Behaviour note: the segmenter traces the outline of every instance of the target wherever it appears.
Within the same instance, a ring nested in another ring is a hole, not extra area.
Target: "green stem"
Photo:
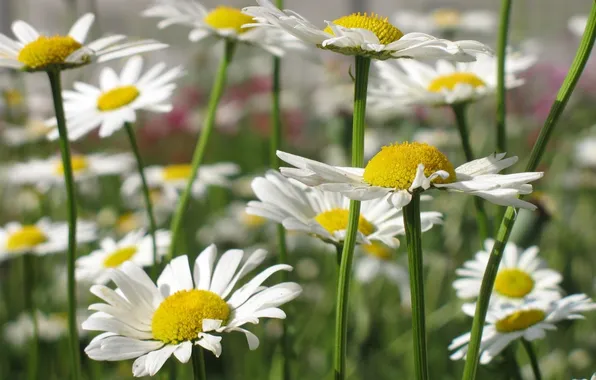
[[[501,0],[500,24],[497,47],[497,104],[496,123],[497,141],[496,152],[506,152],[506,127],[505,76],[505,63],[508,34],[512,1],[510,0]]]
[[[32,254],[28,253],[23,256],[24,265],[23,266],[24,297],[26,305],[25,306],[30,315],[33,328],[33,334],[31,342],[27,372],[27,376],[28,380],[35,380],[38,376],[39,352],[39,330],[36,310],[33,297],[35,277],[35,258]]]
[[[125,127],[131,146],[137,162],[137,166],[142,186],[142,191],[144,198],[150,230],[153,248],[153,263],[151,272],[153,280],[157,279],[159,267],[159,259],[157,251],[156,230],[157,230],[149,188],[144,171],[144,165],[137,141],[134,129],[131,123],[126,122]]]
[[[184,214],[187,209],[191,197],[193,184],[198,175],[199,169],[204,157],[211,133],[214,128],[217,108],[226,83],[228,66],[231,62],[235,49],[235,41],[231,40],[226,40],[224,54],[217,72],[214,85],[211,91],[206,118],[203,128],[194,152],[191,164],[191,172],[189,176],[187,184],[181,196],[172,219],[171,226],[171,243],[168,254],[168,258],[171,259],[175,256],[176,248],[176,243],[178,242]]]
[[[78,328],[76,318],[76,281],[75,277],[77,213],[74,183],[68,134],[64,113],[61,85],[61,75],[60,71],[48,71],[57,123],[59,135],[59,142],[62,160],[67,199],[67,207],[69,231],[68,236],[67,269],[68,320],[69,340],[71,367],[71,379],[76,380],[80,379],[80,356],[79,349]]]
[[[593,46],[596,35],[596,0],[592,4],[589,17],[583,37],[573,62],[551,108],[550,112],[532,150],[526,171],[534,171],[538,166],[554,128],[566,106],[586,64]],[[462,379],[467,380],[475,379],[478,363],[482,329],[484,325],[490,297],[499,265],[502,257],[502,253],[510,234],[516,218],[516,208],[508,207],[498,232],[496,241],[487,264],[487,268],[483,278],[471,331],[471,336]]]
[[[334,361],[335,380],[344,380],[346,376],[347,328],[349,289],[354,249],[356,241],[360,211],[360,201],[351,200],[350,204],[347,230],[341,257],[338,280],[338,285],[336,307],[335,342]],[[370,58],[355,56],[355,74],[354,107],[352,138],[352,167],[363,167],[365,118],[368,77],[370,66]]]
[[[511,345],[503,351],[503,355],[507,366],[507,374],[509,379],[518,380],[523,380],[521,374],[519,365],[516,358],[515,351],[515,345]]]
[[[456,104],[452,106],[456,121],[467,163],[474,160],[474,156],[469,137],[469,131],[466,114],[466,104]],[[490,234],[489,219],[482,199],[478,197],[474,197],[474,201],[476,212],[476,219],[482,243],[488,238]]]
[[[192,360],[194,380],[205,380],[207,379],[205,362],[204,357],[204,349],[198,345],[194,345],[192,349]]]
[[[420,197],[419,193],[414,193],[409,204],[403,208],[403,218],[405,227],[410,277],[412,316],[413,348],[415,364],[416,380],[427,380],[429,377],[428,371],[427,346],[425,315],[424,286],[423,265],[423,255],[421,243]]]
[[[336,251],[336,258],[337,266],[339,267],[341,264],[342,253],[344,248],[344,245],[340,243],[335,245]]]
[[[528,355],[530,362],[534,375],[535,380],[542,380],[542,377],[538,361],[532,343],[523,338],[521,339],[522,343],[522,344]]]

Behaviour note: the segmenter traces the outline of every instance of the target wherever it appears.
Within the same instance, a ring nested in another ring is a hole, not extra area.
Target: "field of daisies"
[[[596,61],[589,58],[596,38],[596,1],[588,0],[568,19],[549,25],[543,39],[524,33],[529,19],[512,0],[495,1],[494,9],[422,7],[415,2],[382,15],[364,0],[354,14],[339,11],[331,18],[312,11],[303,17],[304,3],[288,0],[253,0],[238,7],[210,0],[146,0],[107,12],[101,0],[89,0],[93,13],[56,11],[42,2],[24,12],[18,1],[1,0],[0,11],[0,380],[89,380],[145,378],[211,380],[377,380],[596,379],[596,195]]]

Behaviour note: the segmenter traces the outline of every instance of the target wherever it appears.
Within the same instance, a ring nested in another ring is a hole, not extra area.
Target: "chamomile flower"
[[[129,233],[120,240],[116,241],[110,237],[103,239],[100,243],[100,248],[85,256],[79,257],[76,262],[76,273],[77,279],[92,282],[96,284],[106,284],[109,280],[109,269],[119,267],[126,261],[130,261],[141,267],[145,267],[153,265],[153,245],[151,235],[146,234],[145,230],[141,229]],[[169,231],[159,230],[156,233],[157,254],[161,256],[165,255],[170,244],[171,240]]]
[[[199,241],[209,244],[213,243],[217,244],[224,243],[238,245],[245,245],[254,242],[261,232],[265,232],[267,236],[274,239],[275,232],[265,227],[273,227],[266,218],[260,216],[247,213],[245,202],[237,201],[228,205],[222,214],[216,215],[212,222],[207,224],[198,231],[197,236]]]
[[[45,189],[49,186],[64,183],[64,167],[59,156],[55,156],[47,159],[35,159],[27,162],[14,164],[4,169],[4,176],[9,183],[20,185],[36,185],[38,188]],[[97,154],[81,155],[76,154],[71,156],[71,164],[75,181],[81,181],[107,175],[118,175],[126,173],[132,170],[135,164],[134,159],[130,153],[111,154],[95,153]]]
[[[547,268],[545,261],[538,257],[539,249],[535,246],[522,250],[513,243],[508,242],[503,252],[503,258],[500,264],[496,278],[491,299],[505,301],[521,302],[528,298],[537,299],[561,299],[561,291],[559,287],[562,277],[558,272]],[[460,277],[452,283],[458,297],[464,299],[476,298],[479,294],[482,280],[494,243],[493,239],[487,239],[484,243],[484,250],[478,252],[473,260],[466,261],[461,268],[457,269],[456,274]]]
[[[70,140],[77,140],[99,126],[99,137],[107,137],[123,127],[126,122],[135,123],[137,116],[137,112],[143,110],[162,113],[171,111],[172,107],[169,99],[176,87],[173,81],[183,75],[183,70],[180,66],[165,71],[166,65],[161,63],[154,66],[141,75],[143,67],[143,60],[139,55],[129,59],[119,75],[110,67],[104,68],[100,74],[99,87],[81,82],[74,83],[74,91],[63,91],[66,119]],[[55,128],[47,135],[52,141],[60,137],[56,127],[56,118],[47,121],[47,125]]]
[[[302,157],[279,151],[277,153],[278,157],[297,168],[281,168],[281,174],[297,180],[309,186],[314,186],[326,191],[338,192],[349,198],[362,201],[386,197],[397,209],[410,203],[414,191],[423,191],[433,188],[444,189],[449,191],[460,192],[484,198],[498,205],[535,209],[534,204],[518,199],[518,195],[532,193],[532,186],[527,183],[543,177],[543,172],[530,172],[502,175],[496,173],[517,163],[517,157],[504,158],[506,153],[494,154],[485,158],[474,160],[455,168],[445,155],[436,148],[427,144],[414,142],[405,142],[386,146],[369,161],[365,168],[336,167]]]
[[[133,364],[133,376],[154,376],[172,354],[181,362],[186,363],[190,358],[193,345],[198,345],[213,352],[218,358],[222,350],[222,334],[237,331],[245,334],[251,351],[258,347],[260,341],[253,333],[241,327],[247,323],[258,324],[260,318],[285,318],[285,313],[278,307],[297,297],[302,290],[298,284],[289,282],[277,284],[270,287],[262,285],[271,275],[281,270],[291,270],[292,266],[281,264],[272,266],[254,277],[237,290],[233,291],[239,281],[263,262],[267,254],[265,250],[257,250],[248,257],[242,266],[240,264],[245,255],[244,251],[236,249],[225,252],[214,267],[217,254],[215,245],[211,245],[198,256],[191,273],[187,256],[181,256],[172,260],[164,270],[155,285],[144,271],[131,262],[126,262],[119,268],[111,270],[111,277],[118,289],[114,290],[102,285],[94,285],[90,291],[107,303],[92,304],[89,309],[98,311],[82,323],[85,330],[106,331],[92,340],[85,350],[90,359],[114,361],[137,358]]]
[[[191,164],[173,164],[165,166],[153,166],[145,168],[145,174],[149,187],[163,189],[163,200],[169,204],[175,198],[177,202],[178,192],[184,190],[191,172]],[[229,177],[233,176],[239,173],[239,168],[236,164],[227,162],[201,166],[197,177],[193,184],[192,193],[196,198],[200,198],[204,196],[209,185],[226,186],[230,185]],[[123,194],[130,196],[138,192],[141,188],[141,180],[139,174],[133,174],[125,180],[122,186],[122,190]],[[174,208],[176,202],[173,202]]]
[[[153,40],[141,40],[122,43],[127,37],[123,35],[115,35],[101,38],[85,45],[85,41],[95,17],[92,13],[87,13],[78,19],[71,28],[67,35],[56,35],[48,36],[40,34],[34,27],[21,20],[15,21],[12,25],[12,30],[17,40],[11,39],[0,33],[0,66],[28,71],[44,71],[56,69],[61,70],[79,67],[95,61],[103,62],[144,52],[162,49],[168,46]]]
[[[326,21],[327,27],[323,29],[319,28],[292,10],[280,10],[268,0],[257,0],[259,6],[245,7],[243,12],[255,18],[259,23],[250,25],[256,28],[268,28],[275,27],[283,30],[308,44],[314,45],[322,49],[329,50],[346,55],[363,56],[383,60],[393,58],[412,58],[416,59],[449,58],[461,61],[474,61],[473,55],[480,53],[489,53],[490,49],[476,41],[460,41],[454,42],[438,38],[422,33],[410,33],[404,35],[400,29],[390,23],[388,19],[375,14],[357,13],[342,17],[333,21]]]
[[[345,237],[348,222],[349,208],[349,199],[336,192],[330,192],[308,187],[296,181],[288,179],[275,171],[268,171],[264,177],[258,177],[253,180],[252,187],[259,201],[249,201],[247,208],[247,213],[260,216],[282,224],[288,230],[301,231],[315,236],[329,243],[336,244],[341,244]],[[394,208],[383,198],[362,203],[358,229],[358,243],[363,244],[370,244],[374,241],[379,241],[391,247],[399,246],[399,240],[394,236],[405,233],[401,210]],[[421,213],[422,226],[425,231],[441,221],[441,214],[436,212]]]
[[[66,314],[52,313],[48,314],[36,309],[35,312],[38,338],[42,341],[47,342],[54,342],[67,335],[68,333]],[[34,337],[34,325],[31,317],[31,313],[27,312],[19,315],[16,320],[6,323],[3,328],[3,334],[7,342],[16,347],[22,347]]]
[[[583,35],[587,24],[588,18],[587,16],[583,15],[577,15],[572,17],[571,17],[568,22],[568,28],[575,36],[580,37]]]
[[[42,218],[35,224],[24,225],[17,222],[12,222],[0,228],[0,262],[28,253],[38,255],[44,255],[63,252],[68,248],[68,224],[64,222],[53,222],[46,218]],[[77,242],[82,243],[90,242],[96,239],[96,231],[94,223],[83,221],[77,222],[77,233],[76,238]]]
[[[497,85],[497,58],[480,54],[475,62],[453,63],[440,59],[435,66],[411,60],[399,60],[395,62],[375,62],[375,66],[378,70],[378,80],[373,80],[369,90],[368,101],[373,105],[377,107],[385,106],[389,110],[397,105],[428,105],[432,106],[447,105],[474,101],[495,93]],[[510,89],[522,85],[525,81],[517,76],[535,63],[537,57],[519,54],[507,54],[505,88]]]
[[[158,24],[158,28],[162,29],[174,24],[179,24],[191,27],[192,29],[189,35],[190,40],[196,42],[210,37],[218,39],[235,40],[240,43],[257,46],[275,55],[280,56],[284,54],[284,48],[300,48],[298,41],[291,36],[278,30],[249,27],[256,21],[252,17],[244,13],[240,9],[227,6],[219,6],[209,10],[196,0],[157,0],[155,4],[143,12],[143,16],[163,19]]]
[[[426,13],[408,10],[401,10],[395,14],[392,20],[397,24],[402,26],[406,31],[420,31],[430,33],[436,32],[445,33],[460,31],[465,32],[486,32],[490,33],[494,32],[497,22],[496,16],[493,12],[482,10],[471,10],[462,12],[455,9],[443,8],[438,8]]]
[[[480,350],[480,363],[487,364],[511,343],[518,339],[523,339],[530,341],[544,338],[547,330],[556,330],[556,323],[566,320],[583,319],[582,312],[589,311],[596,309],[596,305],[590,298],[583,294],[574,294],[555,301],[544,299],[532,300],[521,304],[505,303],[499,303],[493,307],[489,308],[486,319],[486,323],[483,329]],[[454,339],[448,348],[455,351],[451,356],[452,360],[464,359],[467,352],[471,334],[467,333]],[[470,307],[464,307],[464,312],[470,316],[474,315],[475,307],[470,305]]]
[[[0,132],[0,138],[7,146],[20,146],[45,140],[50,129],[45,123],[44,120],[36,118],[29,118],[21,125],[17,125],[7,124]]]

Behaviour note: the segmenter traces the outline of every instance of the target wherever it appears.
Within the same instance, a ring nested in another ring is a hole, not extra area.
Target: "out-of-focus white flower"
[[[578,15],[571,17],[568,21],[568,28],[575,36],[580,37],[583,35],[587,24],[588,18],[587,16],[583,15]]]
[[[264,228],[268,225],[272,225],[265,218],[247,213],[245,202],[232,202],[225,210],[222,215],[215,215],[214,220],[203,227],[198,231],[197,238],[204,244],[211,244],[232,243],[236,245],[245,246],[253,243],[260,232],[265,231],[274,240],[274,231]]]
[[[441,33],[463,31],[461,32],[478,32],[493,33],[497,25],[497,17],[493,12],[484,10],[471,10],[463,12],[454,9],[438,8],[427,13],[408,10],[401,10],[393,15],[392,20],[406,31],[416,31],[428,33],[439,32]]]
[[[35,315],[38,331],[38,337],[41,341],[50,342],[54,342],[63,337],[68,335],[68,330],[66,314],[58,313],[45,313],[39,310],[35,310]],[[34,337],[34,325],[30,312],[19,314],[16,320],[5,323],[3,330],[3,334],[7,342],[16,347],[22,347],[30,340]],[[77,319],[81,322],[85,317],[86,311],[82,310],[77,312]],[[85,337],[86,331],[79,329],[79,337]],[[80,322],[76,325],[80,326]]]
[[[585,137],[576,143],[574,151],[574,159],[578,166],[588,168],[592,168],[596,167],[596,137]]]
[[[40,141],[45,139],[50,129],[45,123],[45,121],[40,119],[27,119],[24,125],[12,125],[10,124],[4,127],[0,132],[1,139],[6,145],[13,146],[20,146]]]

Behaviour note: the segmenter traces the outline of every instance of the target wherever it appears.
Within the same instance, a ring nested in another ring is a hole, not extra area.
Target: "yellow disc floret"
[[[250,30],[250,28],[243,28],[243,25],[252,23],[254,22],[253,17],[247,15],[241,12],[241,10],[236,8],[224,6],[218,6],[206,15],[203,21],[210,26],[216,29],[231,29],[240,34]]]
[[[140,92],[134,85],[128,85],[115,88],[105,92],[100,95],[97,101],[97,108],[101,111],[109,111],[113,110],[118,109],[131,103],[139,96]]]
[[[436,77],[428,86],[428,91],[433,92],[440,92],[444,90],[448,90],[453,91],[458,84],[468,85],[474,88],[484,87],[486,86],[485,82],[476,75],[472,73],[462,72],[457,72],[452,74]]]
[[[263,217],[243,212],[240,218],[242,223],[248,227],[252,227],[254,228],[262,226],[268,220]]]
[[[29,68],[36,69],[41,69],[51,65],[55,65],[64,64],[67,57],[82,47],[82,44],[78,42],[70,36],[55,36],[51,37],[41,36],[26,45],[20,51],[17,60]]]
[[[499,272],[495,280],[494,290],[498,293],[504,296],[514,298],[522,298],[529,294],[534,289],[534,281],[529,274],[519,269],[512,268],[510,269],[504,269]]]
[[[419,164],[424,164],[424,173],[427,177],[440,170],[446,171],[450,176],[446,179],[438,177],[433,180],[433,183],[450,183],[455,181],[456,177],[453,166],[449,161],[444,154],[434,147],[424,143],[412,142],[414,143],[405,142],[403,143],[386,146],[369,161],[364,171],[363,180],[370,185],[403,190],[409,189],[416,176],[417,168]]]
[[[176,164],[172,165],[165,166],[162,170],[162,176],[163,180],[168,181],[186,180],[190,177],[191,171],[191,166],[187,164]]]
[[[393,249],[384,244],[377,241],[375,241],[370,244],[361,246],[366,253],[376,258],[383,260],[391,260],[392,256]]]
[[[73,155],[71,158],[71,167],[74,174],[80,173],[85,171],[88,167],[88,161],[85,156],[77,155]],[[55,172],[60,175],[64,175],[64,166],[60,161],[56,166]]]
[[[112,268],[119,267],[123,263],[131,259],[137,252],[137,246],[128,246],[130,247],[125,247],[118,249],[110,254],[110,255],[106,257],[103,263],[104,267],[108,268]]]
[[[389,22],[387,17],[382,17],[371,12],[370,16],[365,13],[355,13],[350,15],[342,17],[333,21],[333,24],[348,28],[356,28],[369,30],[374,33],[382,44],[386,45],[398,40],[403,37],[403,33],[396,27]],[[328,26],[323,30],[328,33],[334,34],[332,29]]]
[[[153,315],[152,320],[152,334],[155,340],[159,340],[167,344],[177,344],[184,341],[194,341],[198,339],[198,335],[202,330],[203,319],[210,319],[226,321],[230,314],[230,309],[226,302],[218,295],[210,291],[193,289],[194,290],[183,290],[175,293],[166,298],[159,306]]]
[[[347,229],[349,214],[349,209],[344,209],[336,208],[318,214],[314,219],[324,228],[330,233],[332,234],[338,231],[345,230]],[[359,216],[358,231],[367,236],[371,234],[375,231],[375,227],[361,215]]]
[[[520,310],[496,322],[495,325],[497,331],[503,333],[508,333],[527,329],[527,328],[536,324],[544,320],[546,316],[545,312],[543,310],[535,309],[529,309],[527,310]]]
[[[5,244],[8,251],[17,251],[29,249],[48,241],[48,238],[44,232],[38,227],[34,225],[24,225],[18,230],[9,234]]]

